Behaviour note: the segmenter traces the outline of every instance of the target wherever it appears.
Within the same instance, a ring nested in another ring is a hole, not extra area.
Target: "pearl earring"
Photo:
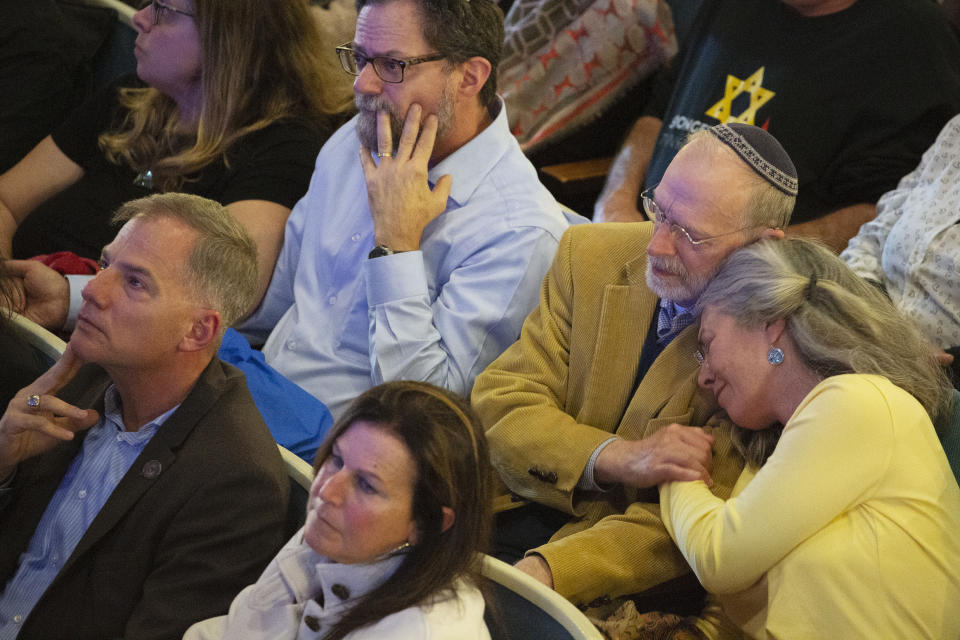
[[[767,355],[767,359],[769,363],[774,366],[780,365],[783,362],[784,356],[783,350],[775,346],[770,348]]]

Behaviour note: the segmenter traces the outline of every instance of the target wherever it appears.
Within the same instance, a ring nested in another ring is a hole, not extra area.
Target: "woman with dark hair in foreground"
[[[490,637],[483,620],[484,600],[477,586],[479,555],[486,548],[490,524],[490,472],[485,438],[468,405],[448,392],[423,382],[391,382],[376,387],[357,397],[316,454],[315,475],[307,507],[306,524],[276,556],[257,583],[243,590],[233,603],[228,616],[197,623],[184,637],[190,640],[214,638],[311,638],[336,639],[445,638],[452,640],[486,640]]]

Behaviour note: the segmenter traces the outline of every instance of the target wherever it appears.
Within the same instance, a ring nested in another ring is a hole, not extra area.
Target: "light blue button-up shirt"
[[[125,431],[119,395],[111,384],[105,395],[103,415],[98,424],[91,428],[45,511],[25,552],[20,557],[17,571],[6,585],[0,598],[0,640],[13,640],[18,634],[24,621],[58,573],[115,488],[161,425],[178,407],[172,408],[134,433]]]
[[[509,130],[504,108],[483,132],[428,171],[431,185],[445,174],[452,175],[452,187],[446,210],[425,228],[419,250],[371,259],[366,256],[376,244],[353,120],[335,133],[320,152],[308,193],[294,208],[287,223],[283,248],[263,303],[242,329],[249,335],[262,338],[276,324],[263,349],[267,362],[326,404],[336,418],[352,398],[379,382],[403,379],[427,381],[464,395],[470,392],[475,376],[518,337],[524,319],[537,304],[539,288],[568,224],[586,219],[567,215],[540,182]]]

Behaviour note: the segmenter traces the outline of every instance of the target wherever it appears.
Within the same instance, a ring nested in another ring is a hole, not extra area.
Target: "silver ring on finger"
[[[36,394],[32,394],[27,397],[26,402],[27,406],[32,409],[40,409],[40,395]]]

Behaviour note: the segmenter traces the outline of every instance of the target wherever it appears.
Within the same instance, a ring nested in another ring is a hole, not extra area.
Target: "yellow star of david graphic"
[[[722,124],[730,122],[735,122],[753,125],[757,110],[774,96],[775,92],[762,88],[765,67],[761,67],[746,79],[742,80],[732,75],[727,75],[725,94],[723,98],[712,106],[705,114],[715,118]],[[745,92],[750,93],[750,104],[739,116],[734,116],[731,112],[733,100]]]

